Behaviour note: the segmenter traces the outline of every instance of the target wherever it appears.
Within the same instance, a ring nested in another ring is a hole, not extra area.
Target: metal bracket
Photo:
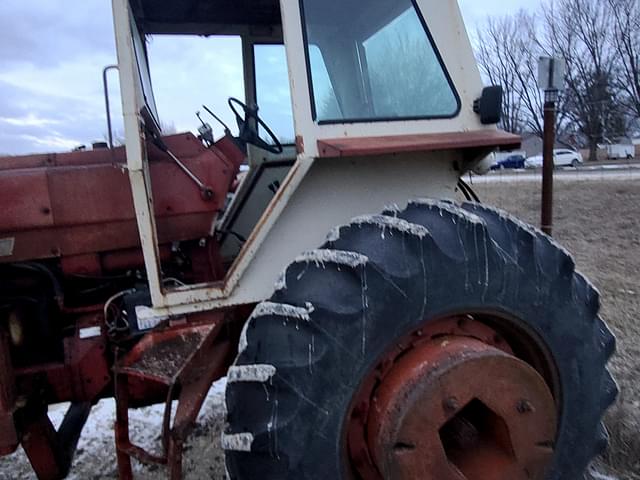
[[[194,173],[190,171],[188,167],[171,152],[170,150],[166,149],[165,151],[169,156],[188,177],[197,185],[201,192],[202,196],[205,201],[209,201],[213,198],[214,194],[213,190],[208,186],[203,183]]]

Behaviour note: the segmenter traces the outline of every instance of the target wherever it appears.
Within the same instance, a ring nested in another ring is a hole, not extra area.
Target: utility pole
[[[553,230],[553,201],[554,179],[554,150],[556,134],[556,107],[559,97],[559,93],[563,85],[566,67],[564,60],[550,57],[541,57],[539,64],[539,87],[545,91],[543,148],[542,194],[541,217],[541,230],[551,237]]]
[[[557,91],[545,92],[544,117],[543,160],[542,185],[541,230],[549,236],[552,236],[553,224],[554,167],[554,150],[556,134],[555,130],[556,118],[556,106],[558,95]]]

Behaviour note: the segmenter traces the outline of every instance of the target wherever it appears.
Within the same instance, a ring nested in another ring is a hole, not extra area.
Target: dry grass
[[[590,181],[572,182],[560,181],[556,183],[554,236],[574,254],[578,267],[592,280],[602,293],[602,316],[618,336],[618,351],[612,360],[610,367],[622,389],[618,402],[605,417],[611,437],[610,448],[602,460],[605,470],[623,480],[640,480],[640,182],[631,180],[609,181],[602,179]],[[474,187],[482,200],[506,210],[535,225],[539,224],[540,189],[538,184],[498,182]]]

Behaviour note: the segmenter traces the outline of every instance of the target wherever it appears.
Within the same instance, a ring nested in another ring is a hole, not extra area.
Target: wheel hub
[[[514,356],[508,347],[502,349],[476,338],[449,334],[410,345],[395,359],[373,391],[366,415],[365,441],[368,452],[368,463],[373,464],[378,476],[385,479],[482,480],[501,480],[542,479],[553,454],[557,417],[554,399],[546,383],[534,368]],[[363,478],[372,478],[371,472],[358,468]]]

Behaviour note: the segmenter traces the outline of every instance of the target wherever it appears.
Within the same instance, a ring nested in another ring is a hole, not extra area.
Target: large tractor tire
[[[402,211],[390,210],[381,215],[358,218],[332,232],[321,249],[304,254],[286,269],[271,299],[258,305],[244,329],[236,362],[229,372],[226,396],[228,426],[223,438],[229,477],[238,480],[320,480],[383,479],[460,480],[581,479],[590,461],[606,447],[607,435],[600,418],[616,397],[617,389],[605,366],[615,347],[615,339],[599,317],[599,295],[595,288],[577,271],[571,256],[549,237],[497,210],[476,204],[456,205],[419,199]]]

